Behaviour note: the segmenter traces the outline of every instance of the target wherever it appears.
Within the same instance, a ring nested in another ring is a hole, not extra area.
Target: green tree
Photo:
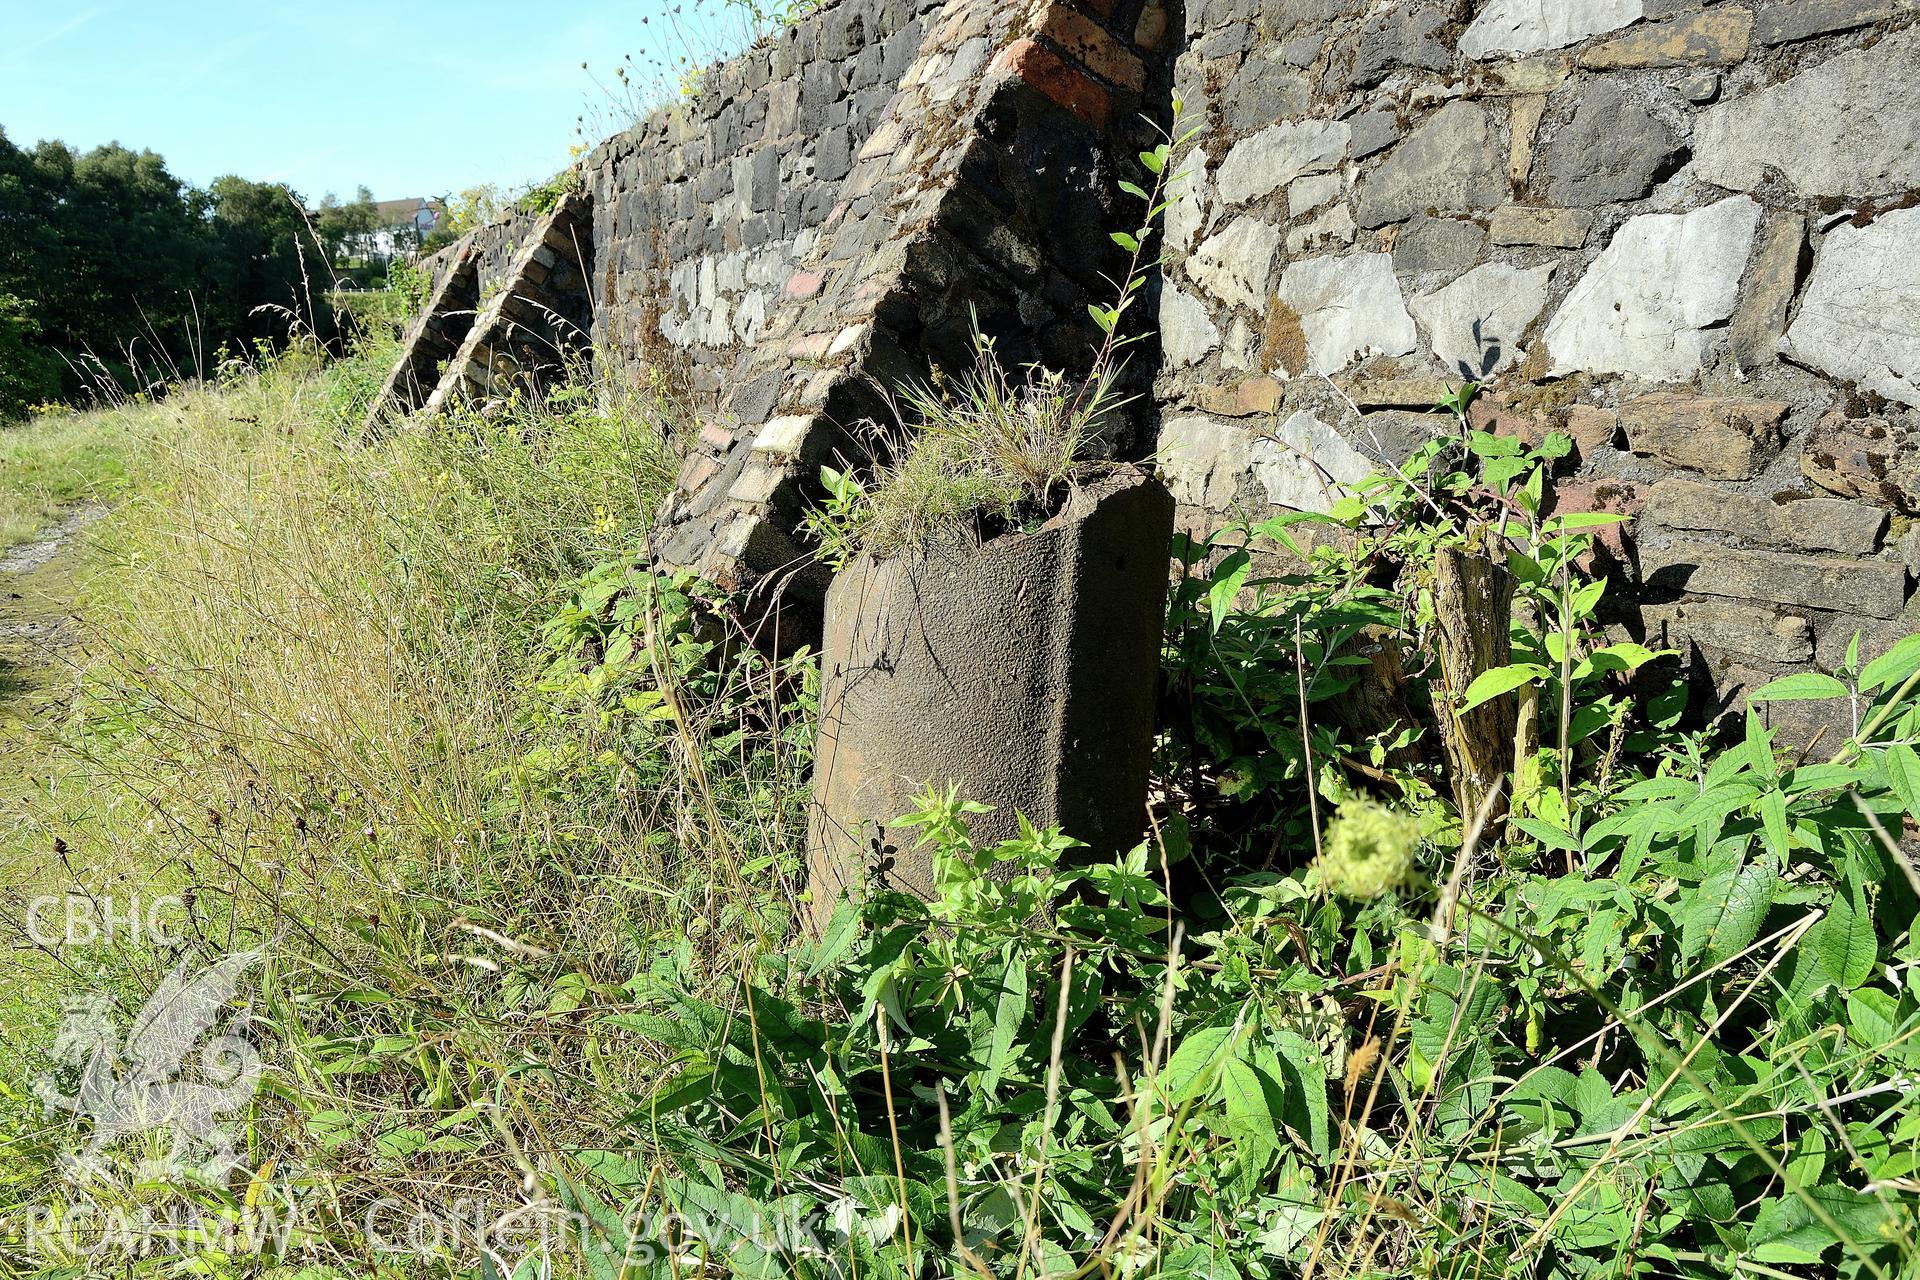
[[[219,344],[284,340],[295,322],[330,339],[331,315],[320,301],[333,284],[332,258],[378,222],[370,194],[363,187],[348,205],[331,200],[312,224],[299,197],[283,186],[226,176],[200,191],[171,174],[159,154],[112,144],[81,153],[56,140],[19,148],[0,129],[0,294],[31,304],[31,322],[10,319],[8,343],[52,358],[69,394],[82,390],[77,368],[132,389],[203,372]],[[37,383],[47,364],[33,360],[32,379]]]
[[[368,238],[379,228],[377,211],[369,188],[360,186],[353,201],[342,203],[330,192],[323,200],[314,223],[327,248],[329,262],[345,266],[352,258],[366,256]]]
[[[284,184],[249,181],[234,174],[216,178],[209,188],[210,212],[208,230],[212,245],[208,275],[214,302],[208,313],[207,330],[249,344],[255,339],[284,337],[287,313],[309,317],[318,305],[316,298],[330,283],[326,262],[327,251],[315,228],[309,224],[301,198]]]
[[[59,358],[39,344],[40,331],[29,303],[10,294],[0,292],[0,423],[21,416],[29,406],[59,397],[62,387],[62,371]]]
[[[496,184],[484,184],[465,189],[445,199],[446,215],[422,243],[423,251],[431,253],[453,242],[470,231],[504,217],[513,207],[513,200]]]

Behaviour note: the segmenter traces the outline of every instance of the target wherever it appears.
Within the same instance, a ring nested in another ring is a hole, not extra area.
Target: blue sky
[[[161,152],[174,174],[199,186],[224,173],[288,183],[311,200],[331,190],[347,198],[363,183],[380,199],[441,194],[487,181],[513,187],[546,178],[565,164],[581,113],[607,128],[620,113],[612,96],[596,87],[581,61],[604,83],[618,88],[612,71],[629,54],[651,83],[661,83],[672,59],[741,43],[745,24],[718,0],[470,0],[448,5],[366,0],[0,0],[0,125],[19,146],[54,136],[83,149],[110,141]]]

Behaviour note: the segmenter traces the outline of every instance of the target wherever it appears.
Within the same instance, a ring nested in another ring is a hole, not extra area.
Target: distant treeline
[[[19,415],[31,404],[81,395],[106,380],[129,392],[177,374],[210,374],[219,347],[251,349],[257,341],[284,342],[293,324],[317,327],[323,340],[333,337],[325,296],[335,283],[330,266],[343,239],[370,227],[373,209],[364,191],[349,205],[328,201],[310,218],[298,196],[282,185],[221,176],[203,191],[169,174],[162,156],[113,144],[81,153],[56,140],[21,149],[0,129],[0,420]]]

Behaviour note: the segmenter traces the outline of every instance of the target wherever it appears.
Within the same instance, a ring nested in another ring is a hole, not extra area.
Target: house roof
[[[413,222],[421,208],[431,209],[436,219],[445,212],[441,200],[423,197],[414,197],[399,199],[377,201],[374,208],[380,225],[396,225]]]

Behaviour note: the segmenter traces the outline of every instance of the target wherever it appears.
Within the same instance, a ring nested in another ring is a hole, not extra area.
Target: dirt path
[[[73,508],[34,540],[0,554],[0,722],[32,718],[31,693],[44,684],[46,673],[59,661],[59,651],[78,639],[70,611],[72,578],[82,553],[82,532],[105,513],[105,506],[91,504]]]

